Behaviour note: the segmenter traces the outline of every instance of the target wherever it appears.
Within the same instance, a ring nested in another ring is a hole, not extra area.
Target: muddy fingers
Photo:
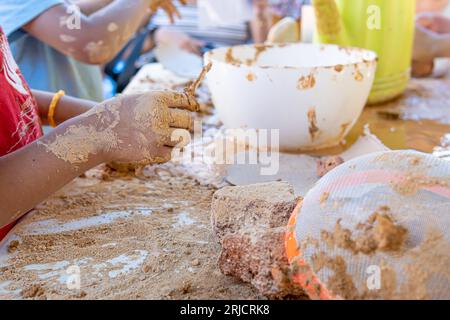
[[[172,147],[183,148],[189,144],[191,140],[191,138],[190,134],[187,130],[181,129],[171,128],[167,128],[169,129],[164,129],[159,131],[160,136],[159,140],[161,145]]]
[[[184,110],[174,109],[170,109],[169,114],[170,115],[169,126],[173,128],[178,128],[185,129],[191,131],[192,131],[194,126],[193,119],[193,118],[190,112]]]
[[[183,109],[194,112],[199,110],[199,105],[194,96],[191,96],[186,93],[170,91],[162,93],[161,94],[162,96],[165,101],[165,102],[169,108],[176,108]]]

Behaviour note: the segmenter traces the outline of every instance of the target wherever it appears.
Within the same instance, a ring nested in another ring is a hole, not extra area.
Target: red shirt
[[[42,130],[40,124],[38,113],[37,104],[13,57],[6,37],[0,26],[0,157],[19,149],[42,136]],[[4,227],[0,226],[0,240],[2,240],[15,224]]]

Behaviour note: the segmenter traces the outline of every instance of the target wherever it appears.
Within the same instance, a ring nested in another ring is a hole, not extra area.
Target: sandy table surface
[[[0,298],[78,299],[263,299],[250,286],[221,274],[217,266],[220,247],[213,236],[210,224],[210,203],[214,191],[224,183],[220,170],[202,165],[188,167],[171,163],[165,165],[147,168],[137,176],[116,173],[101,165],[74,181],[44,202],[18,224],[14,230],[0,245]],[[387,105],[366,108],[360,120],[340,149],[346,149],[360,134],[364,124],[369,123],[372,131],[390,148],[413,148],[430,153],[445,134],[450,132],[449,78],[412,81],[405,96]],[[154,88],[161,81],[167,80],[169,86],[182,85],[185,80],[163,72],[156,64],[142,69],[130,85],[128,93]],[[219,125],[212,115],[204,124],[212,130]],[[151,79],[148,75],[158,69],[158,77]]]

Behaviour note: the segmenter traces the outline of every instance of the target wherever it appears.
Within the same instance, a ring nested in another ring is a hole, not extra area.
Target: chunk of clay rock
[[[284,238],[289,218],[298,201],[295,196],[293,187],[288,182],[273,182],[246,186],[226,187],[216,192],[213,198],[211,210],[211,219],[214,232],[222,247],[219,259],[219,268],[223,274],[234,276],[245,282],[250,283],[263,295],[273,299],[290,298],[306,298],[302,289],[293,285],[290,280],[290,270],[284,247]]]

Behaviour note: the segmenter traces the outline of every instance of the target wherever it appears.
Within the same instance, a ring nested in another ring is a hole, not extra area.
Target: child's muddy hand
[[[193,108],[192,103],[186,94],[169,91],[156,91],[143,94],[122,96],[111,100],[103,104],[103,109],[96,113],[105,113],[105,117],[97,119],[100,123],[105,118],[115,135],[117,140],[116,146],[105,151],[107,160],[122,163],[128,163],[132,162],[143,164],[163,163],[169,161],[174,147],[181,148],[190,143],[190,132],[193,128],[193,119],[190,112]]]

